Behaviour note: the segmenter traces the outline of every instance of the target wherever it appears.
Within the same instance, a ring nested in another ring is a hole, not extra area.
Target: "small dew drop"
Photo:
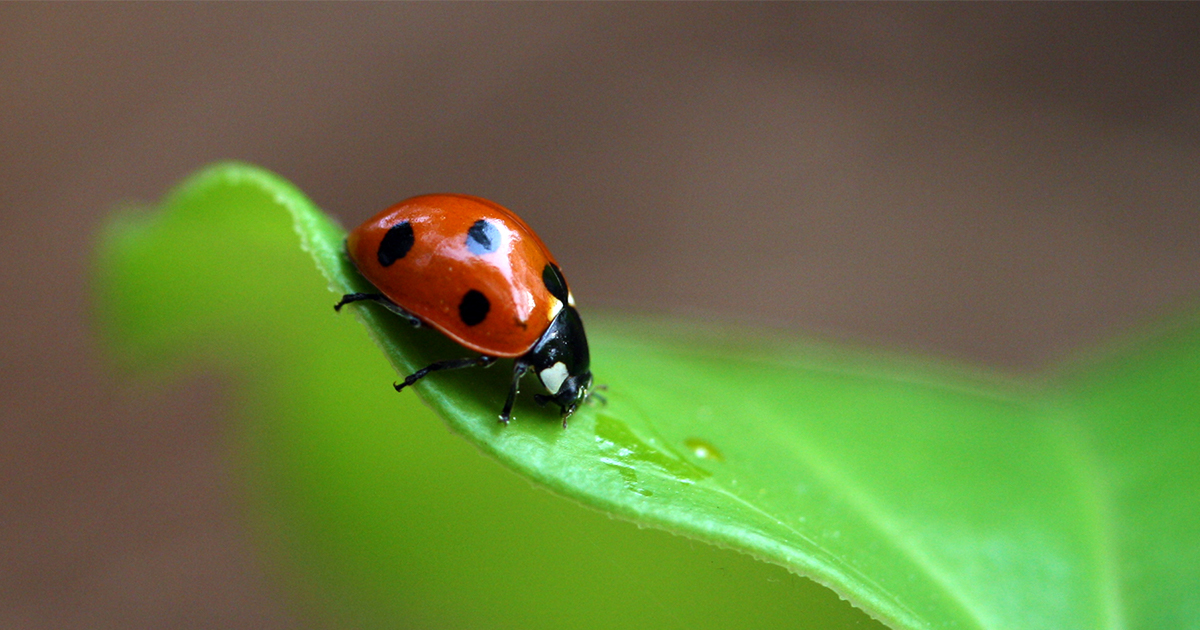
[[[697,438],[687,438],[684,443],[687,448],[698,458],[722,462],[724,461],[724,456],[711,444],[704,440]]]

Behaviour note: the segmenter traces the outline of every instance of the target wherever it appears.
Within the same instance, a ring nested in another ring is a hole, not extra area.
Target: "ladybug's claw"
[[[378,301],[386,298],[381,294],[350,293],[343,295],[342,299],[333,307],[336,312],[340,312],[340,310],[344,305],[355,302],[365,300]]]

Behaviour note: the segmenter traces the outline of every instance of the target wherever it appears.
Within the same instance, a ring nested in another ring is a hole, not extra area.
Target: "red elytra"
[[[544,266],[557,263],[543,243],[524,221],[500,205],[478,197],[450,194],[415,196],[377,214],[349,234],[346,248],[361,274],[393,302],[465,347],[490,356],[515,358],[527,352],[546,330],[562,304],[550,294],[542,278]],[[413,241],[405,255],[383,266],[378,252],[388,232],[405,221],[411,226]],[[481,322],[470,324],[461,317],[460,306],[468,291],[478,291],[487,299],[488,311]],[[484,220],[491,227],[476,231],[490,243],[469,236],[472,226]]]

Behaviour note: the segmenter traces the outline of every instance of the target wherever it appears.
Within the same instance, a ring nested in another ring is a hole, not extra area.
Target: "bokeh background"
[[[294,182],[349,226],[402,198],[427,191],[459,191],[490,197],[520,212],[555,250],[583,306],[745,323],[1029,373],[1197,301],[1200,276],[1200,4],[1008,5],[290,4],[286,5],[2,4],[0,16],[0,366],[0,628],[281,628],[302,625],[264,572],[240,521],[228,459],[220,377],[206,373],[162,391],[130,391],[102,354],[89,329],[88,268],[96,231],[115,206],[157,200],[182,177],[213,159],[236,158],[264,165]]]

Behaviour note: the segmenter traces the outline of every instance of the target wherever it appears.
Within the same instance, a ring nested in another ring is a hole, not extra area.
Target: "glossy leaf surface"
[[[1200,624],[1200,508],[1193,492],[1200,480],[1200,328],[1193,319],[1086,366],[1025,382],[977,371],[765,335],[590,312],[581,297],[598,381],[608,384],[607,404],[586,405],[563,431],[553,410],[539,408],[525,390],[508,428],[495,422],[506,391],[507,365],[429,377],[418,393],[454,432],[510,469],[563,496],[625,519],[753,555],[762,560],[613,521],[535,489],[447,434],[412,393],[394,394],[389,383],[434,360],[467,355],[432,330],[414,330],[375,304],[356,304],[335,315],[330,307],[343,291],[370,290],[341,252],[344,233],[288,183],[251,166],[228,164],[210,168],[186,183],[155,213],[115,220],[102,242],[97,286],[102,321],[117,353],[142,370],[206,359],[234,373],[241,440],[239,454],[256,531],[300,602],[333,625],[367,627],[839,627],[875,623],[794,572],[829,586],[875,618],[895,628],[1089,628],[1188,627]],[[351,312],[360,318],[378,346],[370,345]]]

